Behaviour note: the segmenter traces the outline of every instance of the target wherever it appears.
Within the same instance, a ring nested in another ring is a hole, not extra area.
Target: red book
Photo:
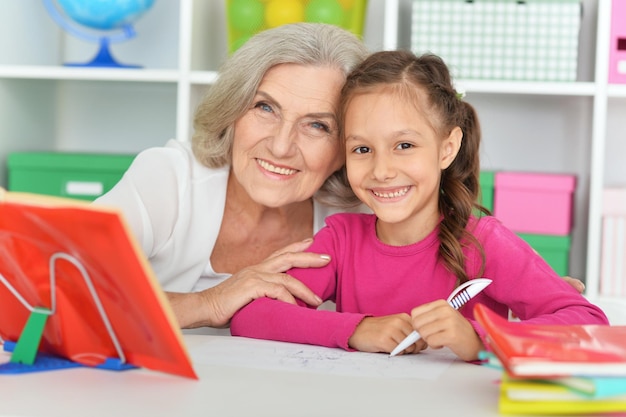
[[[477,304],[474,310],[475,317],[487,332],[487,343],[509,374],[515,377],[537,377],[541,378],[563,376],[626,376],[626,326],[594,325],[544,325],[510,321],[501,317],[483,305]]]
[[[0,273],[3,279],[0,283],[0,336],[3,340],[17,342],[30,314],[28,307],[53,309],[44,326],[39,351],[63,357],[88,366],[102,365],[107,358],[120,358],[120,349],[128,364],[191,378],[197,378],[182,339],[182,335],[166,298],[121,213],[114,209],[68,199],[5,191],[0,188]]]

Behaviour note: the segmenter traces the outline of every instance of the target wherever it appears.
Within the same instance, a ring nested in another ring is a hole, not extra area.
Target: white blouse
[[[157,278],[165,291],[178,292],[198,291],[217,285],[231,275],[214,271],[209,260],[219,232],[223,216],[229,167],[213,169],[200,164],[194,157],[189,143],[171,140],[163,147],[151,148],[139,153],[121,180],[106,194],[98,198],[95,203],[121,208],[142,249],[147,257]],[[338,210],[314,202],[314,232],[324,226],[324,219]]]

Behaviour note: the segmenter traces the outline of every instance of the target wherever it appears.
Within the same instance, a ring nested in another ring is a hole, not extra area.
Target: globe
[[[121,64],[113,57],[110,51],[110,44],[125,41],[137,35],[132,24],[152,7],[155,0],[55,0],[43,0],[45,7],[53,19],[68,33],[87,41],[99,43],[99,50],[91,61],[84,63],[64,63],[68,66],[123,67],[136,68],[140,65]],[[75,24],[69,24],[71,19]]]

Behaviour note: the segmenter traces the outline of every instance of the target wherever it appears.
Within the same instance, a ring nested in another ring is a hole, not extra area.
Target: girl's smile
[[[371,189],[371,193],[381,202],[393,202],[397,201],[402,198],[411,190],[412,186],[406,186],[408,187],[393,188],[383,189],[379,188],[375,189]]]

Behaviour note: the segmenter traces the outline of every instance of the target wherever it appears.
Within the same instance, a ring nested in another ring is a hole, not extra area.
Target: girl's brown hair
[[[481,276],[484,263],[484,252],[482,247],[467,228],[469,218],[474,211],[490,215],[488,210],[479,203],[479,148],[481,135],[479,122],[474,108],[460,97],[453,86],[449,69],[441,58],[432,54],[417,56],[408,51],[381,51],[371,55],[350,74],[342,90],[340,108],[341,137],[345,137],[343,129],[347,107],[354,96],[373,91],[392,91],[399,94],[413,104],[417,110],[426,115],[439,137],[443,138],[448,136],[457,125],[464,133],[460,149],[455,159],[450,166],[441,172],[440,183],[439,210],[443,218],[439,226],[439,255],[448,269],[457,277],[460,283],[476,277],[468,277],[463,247],[470,244],[476,246],[482,258],[482,262],[477,276]]]

